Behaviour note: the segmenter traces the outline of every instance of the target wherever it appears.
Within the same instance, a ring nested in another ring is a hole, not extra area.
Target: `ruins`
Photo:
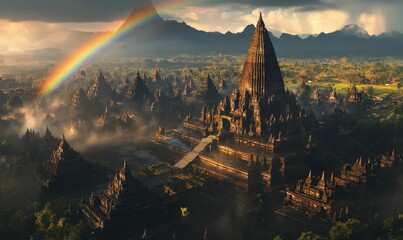
[[[92,193],[88,199],[82,199],[80,205],[81,211],[92,228],[100,236],[107,239],[111,237],[116,238],[128,237],[132,234],[142,230],[160,217],[157,213],[161,207],[158,204],[158,199],[138,180],[133,176],[128,166],[126,160],[120,171],[114,176],[113,180],[106,189],[98,194]]]
[[[63,135],[63,138],[49,159],[44,162],[42,167],[39,168],[37,172],[42,185],[44,189],[51,192],[82,187],[82,186],[91,182],[92,180],[92,166],[84,160],[82,156],[72,148]]]
[[[336,184],[333,173],[328,181],[323,170],[321,178],[313,178],[311,170],[305,180],[305,181],[301,180],[298,181],[293,191],[287,190],[286,193],[286,201],[290,201],[297,207],[303,210],[304,208],[319,213],[323,213],[331,217],[332,211],[333,203]]]
[[[88,91],[88,95],[89,99],[96,100],[105,105],[109,103],[109,101],[113,99],[115,94],[110,84],[108,83],[103,75],[101,69],[98,73],[94,82]]]

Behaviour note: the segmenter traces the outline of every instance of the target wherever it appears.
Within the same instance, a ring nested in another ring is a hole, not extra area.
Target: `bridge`
[[[183,169],[196,159],[199,155],[202,152],[213,143],[214,140],[217,140],[217,136],[211,135],[207,137],[202,139],[195,148],[186,154],[185,155],[182,159],[177,162],[174,166],[177,168]]]

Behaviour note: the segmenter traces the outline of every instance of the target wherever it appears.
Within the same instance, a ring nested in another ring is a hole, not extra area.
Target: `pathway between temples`
[[[181,160],[177,162],[174,166],[181,169],[185,168],[185,167],[196,159],[202,151],[204,151],[207,147],[211,145],[213,141],[217,139],[217,137],[213,135],[211,135],[207,137],[202,139],[195,148],[186,154]]]

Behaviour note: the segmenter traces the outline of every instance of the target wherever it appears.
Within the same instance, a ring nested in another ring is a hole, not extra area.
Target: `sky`
[[[247,25],[256,23],[259,14],[261,11],[267,27],[271,30],[293,34],[315,34],[331,32],[339,29],[348,24],[356,24],[367,30],[369,34],[377,34],[394,31],[403,32],[403,16],[401,12],[403,8],[403,0],[152,0],[161,16],[165,19],[183,21],[195,28],[206,31],[233,32],[241,32]],[[0,0],[0,55],[23,52],[29,50],[56,46],[68,37],[71,31],[115,31],[135,6],[149,0]]]

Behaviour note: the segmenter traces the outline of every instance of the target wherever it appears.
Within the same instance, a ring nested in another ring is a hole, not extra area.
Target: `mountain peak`
[[[151,16],[152,21],[163,21],[163,19],[161,18],[152,2],[149,0],[145,0],[138,4],[138,6],[134,7],[124,23],[120,28],[121,29],[126,27],[132,25],[133,22],[138,21],[135,19],[142,18],[141,15]]]
[[[363,28],[355,24],[349,24],[345,26],[340,30],[338,31],[346,35],[362,37],[366,38],[370,37],[370,36],[367,31]]]
[[[255,25],[254,24],[250,24],[246,26],[244,30],[244,31],[247,30],[251,30],[255,31]]]

